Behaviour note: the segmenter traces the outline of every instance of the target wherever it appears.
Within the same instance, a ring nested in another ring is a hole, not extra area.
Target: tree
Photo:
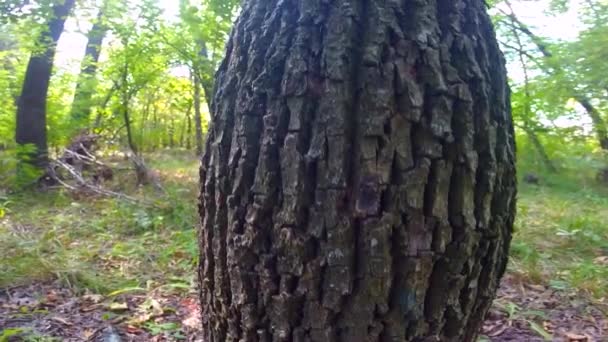
[[[22,91],[17,104],[16,127],[15,139],[17,144],[22,145],[32,144],[36,150],[26,158],[31,164],[41,168],[46,167],[48,160],[46,124],[46,102],[55,51],[55,46],[63,30],[65,21],[74,4],[75,0],[66,0],[52,4],[51,13],[47,28],[42,31],[38,40],[42,51],[34,51],[30,57],[23,83]]]
[[[604,150],[608,150],[608,127],[604,107],[607,87],[603,77],[597,83],[598,75],[602,75],[606,48],[606,33],[608,29],[605,23],[608,16],[608,6],[596,1],[589,0],[581,3],[583,7],[581,19],[587,25],[575,42],[562,42],[552,44],[546,39],[534,33],[531,28],[519,19],[515,13],[509,0],[502,0],[509,11],[498,8],[501,15],[498,24],[513,32],[516,40],[522,40],[519,35],[527,37],[532,48],[524,50],[520,44],[503,44],[508,49],[524,54],[537,65],[554,85],[547,93],[562,95],[560,101],[565,104],[568,99],[574,99],[581,107],[591,120],[598,144]],[[568,1],[552,1],[551,6],[562,12]]]
[[[225,40],[229,30],[232,16],[238,5],[238,1],[232,0],[211,0],[200,3],[198,8],[189,0],[179,0],[179,14],[181,21],[178,25],[167,26],[159,34],[172,49],[178,62],[187,66],[190,70],[193,89],[194,107],[194,117],[196,152],[198,156],[202,155],[204,134],[203,129],[203,119],[201,109],[201,100],[204,96],[205,103],[209,104],[213,87],[213,73],[222,56]]]
[[[227,54],[218,70],[211,110],[212,120],[201,165],[200,283],[204,334],[207,341],[437,341],[474,341],[506,266],[515,208],[514,136],[504,62],[482,0],[458,0],[388,2],[378,0],[329,2],[246,0],[227,46]]]
[[[103,23],[105,6],[102,5],[99,11],[91,29],[88,33],[85,54],[82,63],[81,70],[75,92],[70,114],[74,122],[74,126],[79,129],[89,120],[91,111],[91,101],[95,87],[95,81],[97,66],[101,52],[101,48],[105,34],[107,29]]]

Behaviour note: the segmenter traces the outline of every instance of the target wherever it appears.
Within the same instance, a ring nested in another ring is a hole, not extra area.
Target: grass
[[[608,294],[608,266],[605,258],[608,254],[608,186],[594,182],[592,174],[584,165],[580,165],[575,169],[565,169],[556,174],[543,174],[539,185],[521,183],[519,188],[518,209],[514,239],[512,244],[510,270],[534,282],[548,284],[556,289],[581,291],[600,299]]]
[[[104,294],[135,286],[159,286],[174,282],[190,282],[194,276],[192,270],[196,261],[197,249],[194,227],[196,220],[196,186],[197,160],[185,153],[173,153],[148,156],[151,166],[160,168],[160,175],[167,194],[158,194],[154,189],[136,188],[129,179],[130,174],[119,174],[112,187],[154,204],[148,208],[111,198],[76,198],[66,192],[58,191],[43,193],[24,193],[11,196],[1,204],[5,214],[0,224],[0,288],[16,286],[44,280],[57,279],[76,289],[86,289]]]
[[[0,199],[0,208],[6,212],[0,224],[0,288],[15,286],[38,281],[57,279],[77,289],[107,294],[136,287],[145,288],[175,284],[190,284],[193,280],[197,251],[194,227],[197,221],[196,206],[198,161],[185,152],[171,152],[147,156],[148,164],[159,173],[167,193],[161,196],[152,189],[134,187],[127,174],[120,174],[113,185],[117,189],[154,203],[154,207],[144,207],[106,198],[76,198],[64,192],[26,193],[10,196],[4,200]],[[608,295],[608,268],[601,257],[608,255],[608,191],[603,191],[593,180],[592,175],[576,170],[566,170],[556,175],[541,174],[541,185],[520,184],[515,236],[512,244],[510,272],[530,282],[547,284],[557,289],[582,291],[598,298]]]

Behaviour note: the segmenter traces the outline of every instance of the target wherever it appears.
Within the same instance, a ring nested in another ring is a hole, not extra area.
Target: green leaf
[[[541,326],[535,322],[533,321],[528,321],[532,330],[533,330],[538,334],[543,337],[546,341],[551,341],[553,338],[553,336],[549,333]]]
[[[117,296],[121,294],[135,292],[145,292],[146,290],[140,287],[129,287],[121,289],[112,292],[108,294],[108,297],[112,297]]]
[[[26,330],[22,328],[6,328],[8,329],[4,329],[0,335],[0,342],[8,342],[10,337],[14,337],[21,334]]]

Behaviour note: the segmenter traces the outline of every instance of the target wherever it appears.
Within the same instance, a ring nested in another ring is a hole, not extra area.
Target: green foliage
[[[607,136],[608,128],[608,84],[604,76],[608,71],[605,61],[608,44],[608,5],[600,0],[593,0],[576,3],[580,10],[577,14],[582,27],[576,39],[568,41],[543,35],[541,31],[523,21],[524,13],[517,13],[516,8],[525,8],[515,6],[524,2],[503,0],[496,2],[494,10],[495,15],[494,19],[504,51],[510,63],[517,66],[524,74],[524,79],[513,79],[513,111],[518,128],[529,134],[540,136],[543,143],[535,148],[539,150],[546,145],[561,145],[573,141],[580,145],[582,140],[589,147],[586,152],[595,152],[603,136]],[[547,16],[562,15],[570,10],[572,3],[566,0],[553,0],[546,5]]]
[[[6,189],[19,190],[35,184],[37,180],[41,175],[41,171],[27,162],[36,148],[32,145],[15,145],[15,146],[5,150],[0,150],[0,189]]]
[[[101,135],[108,149],[122,149],[127,147],[126,113],[135,145],[142,151],[153,151],[164,148],[179,148],[195,149],[194,93],[194,77],[198,78],[204,89],[202,101],[202,132],[206,131],[208,119],[205,102],[213,87],[213,74],[224,53],[224,43],[238,7],[239,1],[180,1],[177,18],[168,16],[156,0],[114,0],[92,1],[79,1],[69,20],[77,21],[85,34],[99,11],[103,11],[101,22],[107,33],[101,47],[101,55],[94,78],[84,80],[94,96],[85,103],[73,104],[74,89],[79,78],[77,63],[55,63],[47,100],[47,141],[53,159],[83,127]],[[3,167],[0,171],[0,187],[14,186],[15,177],[6,177],[16,173],[14,137],[16,102],[20,95],[25,68],[30,54],[44,51],[36,39],[46,27],[54,0],[38,0],[24,7],[20,1],[4,1],[1,5],[0,30],[0,95],[5,101],[0,102],[0,161]],[[88,122],[79,122],[70,114],[72,105],[90,108],[92,113]]]

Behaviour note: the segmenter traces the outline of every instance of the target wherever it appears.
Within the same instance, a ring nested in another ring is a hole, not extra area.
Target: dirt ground
[[[199,309],[196,294],[190,291],[180,294],[158,291],[146,292],[139,289],[105,297],[92,294],[77,294],[67,288],[51,283],[0,290],[0,341],[101,341],[106,342],[139,341],[201,341]],[[582,297],[551,289],[544,286],[525,284],[508,275],[504,280],[495,303],[484,324],[480,341],[547,341],[592,342],[608,341],[608,321],[606,315],[607,307],[597,303],[593,304]]]

